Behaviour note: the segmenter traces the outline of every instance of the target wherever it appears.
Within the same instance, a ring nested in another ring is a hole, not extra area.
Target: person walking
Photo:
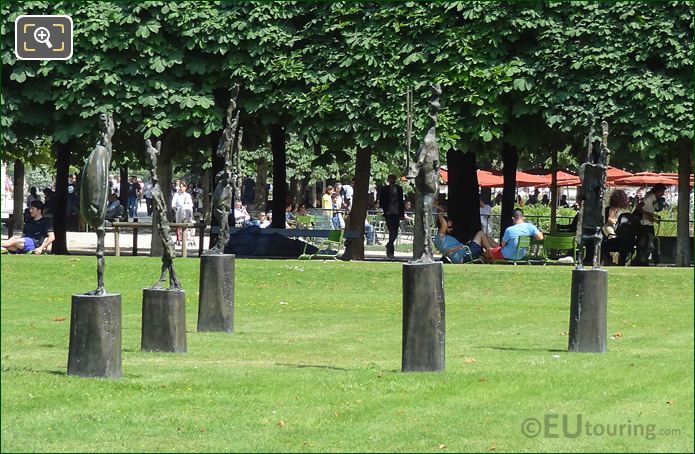
[[[387,258],[394,258],[395,247],[394,245],[398,235],[400,223],[405,217],[405,213],[403,192],[403,188],[396,184],[396,175],[390,174],[387,180],[388,184],[382,187],[379,193],[379,206],[382,208],[384,217],[389,234],[389,239],[385,247]]]

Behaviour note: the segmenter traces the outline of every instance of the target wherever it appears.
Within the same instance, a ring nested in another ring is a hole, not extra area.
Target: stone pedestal
[[[118,378],[122,376],[121,363],[121,294],[87,295],[72,295],[69,352],[67,374],[90,377]]]
[[[172,352],[187,353],[185,307],[185,292],[180,290],[156,289],[146,288],[143,291],[141,351]]]
[[[402,273],[403,303],[402,371],[439,371],[445,368],[445,309],[442,262],[429,263],[431,264],[415,263],[404,264]]]
[[[606,352],[607,314],[607,280],[608,274],[606,270],[598,269],[575,269],[572,273],[571,301],[570,314],[568,352]]]
[[[220,255],[203,255],[201,259],[200,272],[199,305],[197,328],[197,332],[212,331],[233,332],[234,328],[234,270],[235,254],[222,254]]]

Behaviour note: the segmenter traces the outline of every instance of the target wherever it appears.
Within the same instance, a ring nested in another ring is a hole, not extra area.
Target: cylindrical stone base
[[[121,294],[87,295],[72,295],[70,334],[68,363],[67,374],[88,377],[96,377],[117,378],[122,376],[121,363]]]
[[[606,352],[607,314],[607,271],[600,269],[575,269],[572,273],[571,301],[570,314],[568,351],[573,352]]]
[[[156,289],[146,288],[143,291],[141,351],[145,351],[185,353],[187,351],[186,334],[185,303],[185,292],[180,290]]]
[[[402,367],[402,371],[439,371],[445,368],[445,301],[444,296],[442,262],[425,264],[421,263],[409,263],[403,265],[402,279],[403,297]]]
[[[233,332],[234,328],[234,270],[235,254],[222,254],[220,255],[202,255],[201,260],[200,271],[199,306],[197,328],[197,332],[212,331]]]

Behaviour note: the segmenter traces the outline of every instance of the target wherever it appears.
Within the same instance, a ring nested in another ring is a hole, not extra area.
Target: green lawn
[[[123,295],[123,378],[115,381],[66,376],[71,294],[95,288],[95,257],[28,256],[2,257],[2,436],[1,451],[498,451],[693,451],[693,269],[609,268],[608,354],[567,354],[571,267],[446,265],[446,370],[441,373],[401,373],[401,265],[396,263],[364,263],[237,260],[235,333],[197,333],[198,259],[176,260],[176,266],[187,292],[188,354],[140,353],[141,288],[157,280],[159,260],[139,257],[107,257],[106,289]],[[526,438],[521,429],[528,417],[560,426],[546,426],[551,437]],[[578,414],[593,430],[573,438],[562,434],[562,415],[568,416],[572,435]],[[623,436],[595,435],[599,427],[608,430],[623,425]]]

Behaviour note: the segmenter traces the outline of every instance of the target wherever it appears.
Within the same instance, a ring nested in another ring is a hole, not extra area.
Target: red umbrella
[[[479,186],[484,188],[491,187],[504,187],[504,178],[499,174],[490,171],[482,170],[477,170],[477,174],[478,182]]]
[[[516,186],[519,187],[537,186],[542,185],[545,181],[543,176],[530,174],[518,171],[516,173]]]
[[[557,187],[570,186],[577,186],[581,185],[581,180],[578,176],[571,173],[560,170],[557,171]],[[550,174],[543,175],[544,183],[538,186],[547,187],[551,186],[552,182],[552,173],[548,173]]]
[[[607,185],[614,185],[615,180],[632,176],[633,174],[624,170],[611,166],[607,166]]]
[[[448,170],[444,169],[440,169],[440,177],[446,185],[447,182],[448,184]]]
[[[631,176],[617,179],[613,181],[613,185],[636,186],[648,186],[660,183],[669,186],[674,186],[678,184],[678,180],[651,172],[639,172]]]
[[[679,179],[678,173],[660,173],[660,175],[665,177],[670,178],[677,180]],[[689,186],[692,187],[694,186],[694,175],[690,173],[689,180]]]

